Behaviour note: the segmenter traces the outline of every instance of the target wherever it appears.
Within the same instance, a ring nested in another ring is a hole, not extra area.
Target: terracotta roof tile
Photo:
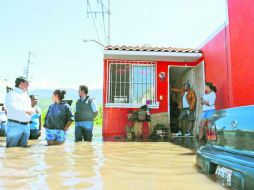
[[[143,46],[128,46],[124,45],[120,46],[116,45],[114,46],[110,45],[105,47],[105,50],[109,50],[130,51],[143,51],[160,52],[172,52],[189,53],[201,53],[201,50],[197,49],[187,48],[181,48],[163,47],[154,47],[145,45]]]

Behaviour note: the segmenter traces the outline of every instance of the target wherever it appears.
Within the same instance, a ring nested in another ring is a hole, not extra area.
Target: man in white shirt
[[[18,77],[15,81],[15,88],[14,90],[7,93],[5,101],[5,108],[7,112],[7,117],[8,121],[7,122],[6,143],[6,147],[14,147],[16,146],[25,147],[27,144],[30,133],[30,126],[31,116],[34,112],[34,110],[31,106],[31,102],[30,98],[27,93],[29,85],[28,81],[23,77]]]

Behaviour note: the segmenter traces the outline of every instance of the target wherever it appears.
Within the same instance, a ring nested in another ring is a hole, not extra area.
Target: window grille
[[[152,62],[128,61],[130,62],[118,61],[112,61],[109,63],[109,67],[108,94],[107,103],[135,104],[156,104],[155,87],[155,64]]]

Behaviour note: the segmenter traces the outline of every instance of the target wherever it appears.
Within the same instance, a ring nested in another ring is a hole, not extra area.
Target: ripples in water
[[[29,141],[30,146],[27,148],[10,148],[0,147],[0,189],[97,189],[120,190],[147,189],[185,189],[192,190],[207,189],[205,190],[225,189],[219,185],[215,183],[204,175],[199,173],[195,167],[195,155],[192,150],[178,146],[169,142],[102,142],[101,136],[96,137],[96,135],[93,143],[85,142],[74,143],[72,135],[69,133],[68,140],[64,145],[56,146],[45,146],[45,141]],[[2,146],[4,139],[0,138]]]

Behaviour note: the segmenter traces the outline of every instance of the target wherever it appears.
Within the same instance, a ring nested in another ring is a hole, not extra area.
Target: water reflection
[[[69,135],[69,141],[63,145],[59,146],[45,146],[45,141],[29,141],[31,146],[27,148],[8,148],[0,147],[0,189],[97,189],[116,190],[143,189],[191,189],[195,190],[202,189],[225,189],[212,181],[203,174],[198,173],[195,167],[195,154],[189,149],[167,142],[101,142],[100,138],[95,136],[95,142],[91,143],[87,142],[74,143]]]

